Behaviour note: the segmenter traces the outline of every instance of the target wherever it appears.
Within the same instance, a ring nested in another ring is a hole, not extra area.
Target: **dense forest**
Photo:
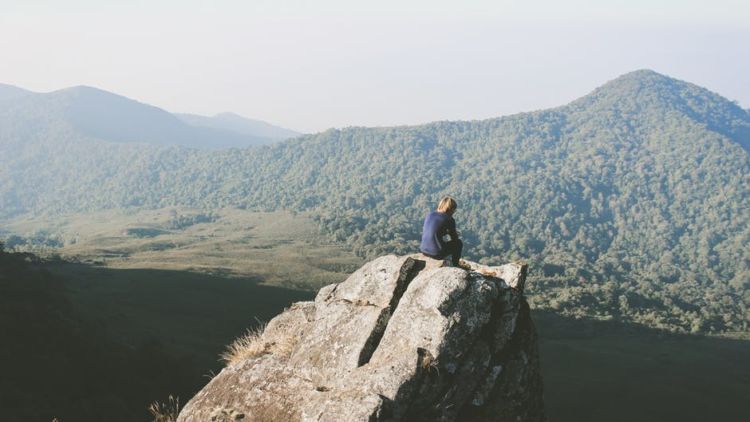
[[[748,329],[750,289],[750,115],[733,102],[698,86],[644,70],[627,74],[560,108],[479,121],[441,122],[418,126],[330,130],[265,147],[212,151],[107,142],[81,133],[66,122],[65,109],[55,100],[38,101],[26,98],[0,103],[0,218],[117,208],[183,205],[205,208],[236,207],[254,210],[288,209],[313,213],[326,235],[349,244],[359,255],[370,256],[387,252],[407,253],[417,249],[423,216],[444,193],[455,196],[460,204],[456,218],[470,258],[493,264],[517,258],[530,262],[534,277],[529,292],[532,305],[570,315],[620,319],[678,331],[709,332]]]

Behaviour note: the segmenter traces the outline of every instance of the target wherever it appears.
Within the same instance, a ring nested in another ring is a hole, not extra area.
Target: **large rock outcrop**
[[[491,268],[468,262],[471,270],[447,266],[442,262],[416,255],[404,257],[390,255],[378,258],[366,264],[343,282],[322,288],[313,302],[296,303],[272,320],[252,345],[252,352],[234,360],[186,405],[178,418],[178,422],[241,421],[545,421],[536,333],[522,292],[526,274],[526,267],[517,263]]]

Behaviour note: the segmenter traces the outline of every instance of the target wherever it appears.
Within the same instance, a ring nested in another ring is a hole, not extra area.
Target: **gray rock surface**
[[[447,266],[441,261],[430,262],[418,255],[400,257],[389,254],[369,262],[341,283],[322,288],[313,302],[296,303],[271,321],[257,341],[265,347],[253,348],[259,352],[232,362],[187,403],[178,418],[178,422],[229,421],[545,421],[541,375],[535,330],[523,292],[527,268],[519,264],[489,267],[470,262],[464,264],[467,269]]]

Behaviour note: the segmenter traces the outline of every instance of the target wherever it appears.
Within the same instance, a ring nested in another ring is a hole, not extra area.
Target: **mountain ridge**
[[[191,125],[178,115],[161,108],[92,86],[80,85],[43,93],[36,93],[9,85],[2,85],[0,89],[0,97],[6,113],[16,112],[16,119],[31,118],[38,120],[48,120],[52,117],[62,120],[61,124],[67,124],[70,130],[80,132],[81,136],[113,142],[150,144],[160,146],[183,146],[202,149],[240,148],[269,144],[284,138],[281,134],[297,136],[296,132],[277,127],[262,121],[242,118],[245,125],[241,130],[235,130],[219,124],[209,125]],[[266,132],[273,134],[275,129],[279,132],[272,136],[265,136]]]
[[[532,264],[534,305],[572,315],[603,315],[676,330],[700,332],[747,329],[745,310],[750,304],[750,254],[746,247],[750,234],[750,157],[746,148],[750,118],[729,101],[700,87],[645,70],[622,77],[567,105],[552,109],[476,121],[438,122],[416,126],[332,129],[255,149],[209,152],[155,147],[107,146],[92,140],[76,140],[60,146],[27,130],[12,131],[14,126],[0,124],[0,150],[8,151],[0,168],[0,216],[7,218],[31,212],[76,212],[107,208],[187,206],[202,208],[235,207],[253,210],[292,210],[313,213],[324,234],[345,243],[362,256],[409,252],[418,249],[422,216],[444,194],[459,198],[459,223],[469,256],[478,259],[526,259]]]
[[[706,124],[710,130],[717,131],[730,138],[739,139],[743,149],[750,152],[750,116],[737,104],[716,93],[692,83],[679,80],[648,69],[642,69],[627,73],[604,84],[588,94],[563,107],[579,107],[596,108],[598,102],[605,101],[610,97],[617,96],[621,101],[626,100],[632,103],[652,103],[656,101],[664,108],[681,112],[690,117],[699,124]]]
[[[33,92],[22,88],[7,84],[0,83],[0,101],[10,100],[27,95],[33,94]]]
[[[175,113],[175,116],[187,123],[196,126],[200,126],[226,130],[244,134],[258,136],[266,138],[270,140],[283,140],[299,136],[299,132],[273,125],[261,120],[247,118],[238,114],[231,112],[222,112],[209,117],[194,114],[184,113]]]

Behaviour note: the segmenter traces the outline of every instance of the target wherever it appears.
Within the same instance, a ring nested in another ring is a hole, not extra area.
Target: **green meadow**
[[[57,254],[64,259],[114,269],[152,269],[186,271],[235,278],[250,279],[263,284],[299,289],[316,290],[324,285],[340,281],[364,262],[344,246],[333,242],[319,233],[317,226],[307,215],[284,212],[261,213],[229,208],[209,211],[187,208],[172,207],[156,210],[117,210],[84,214],[73,214],[50,217],[46,216],[13,220],[1,225],[6,231],[20,236],[25,242],[20,248],[43,255]]]

